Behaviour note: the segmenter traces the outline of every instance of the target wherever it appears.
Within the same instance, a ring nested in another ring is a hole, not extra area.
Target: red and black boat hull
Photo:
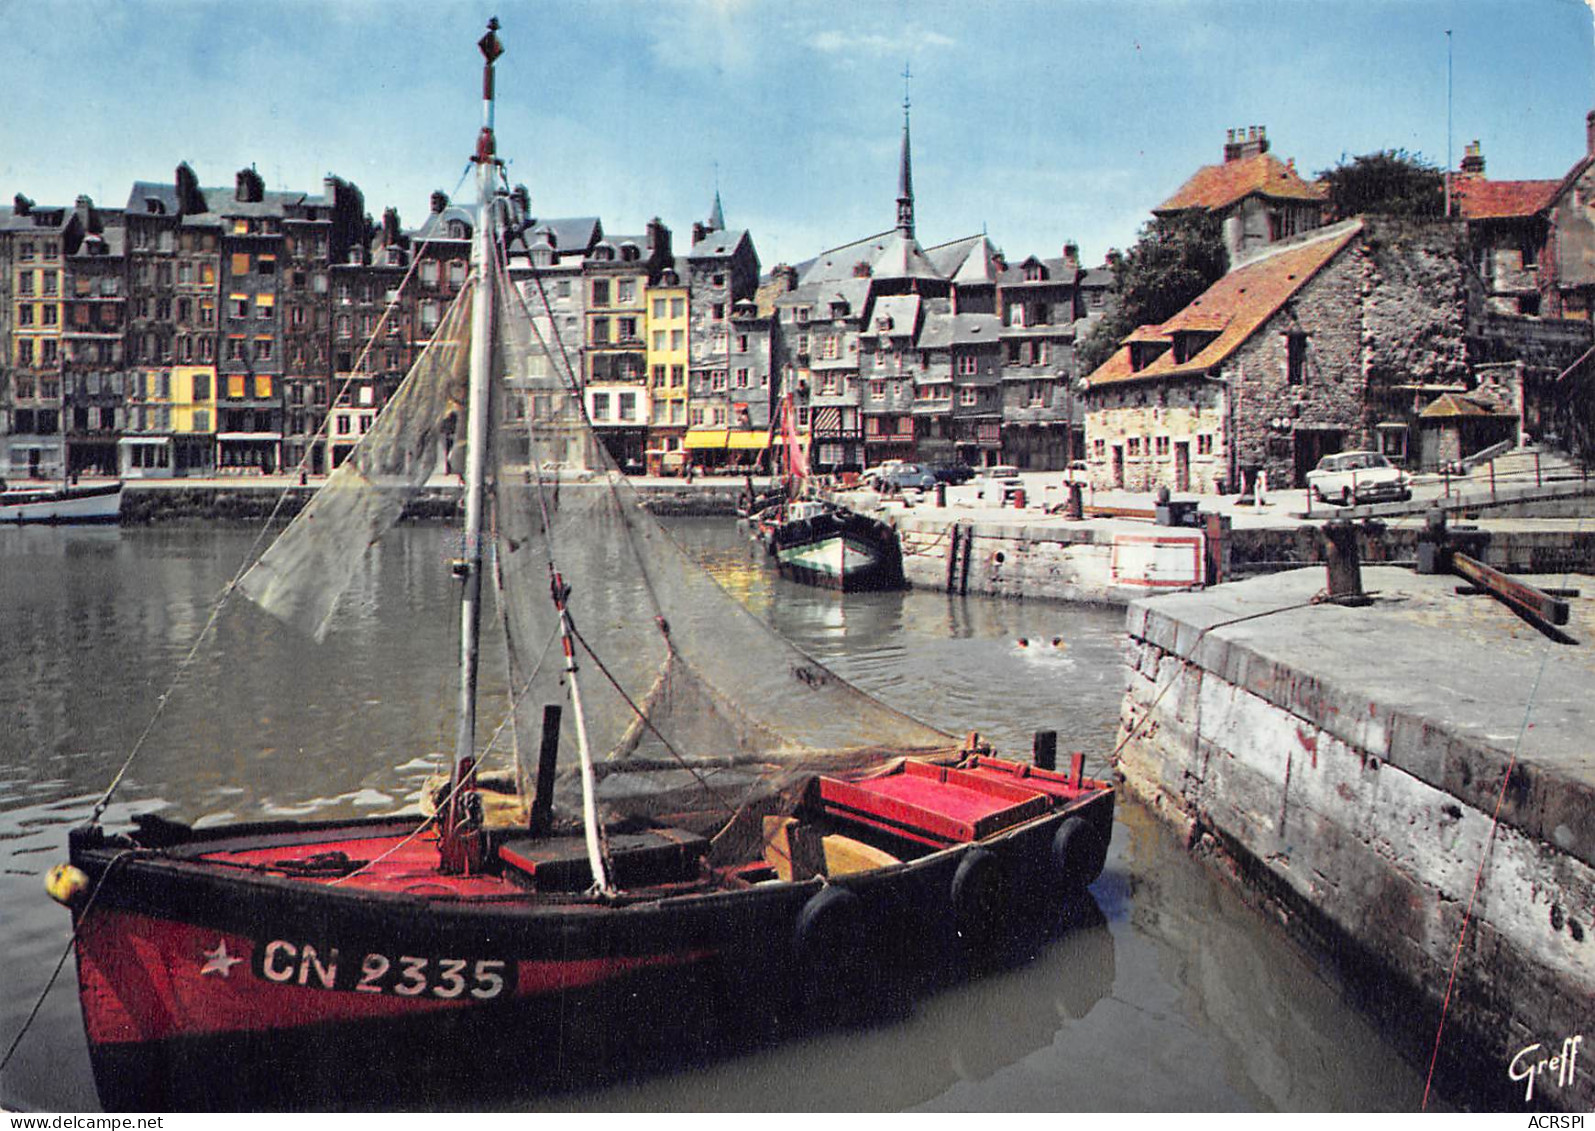
[[[610,903],[451,883],[435,873],[403,890],[371,889],[214,863],[230,845],[256,845],[264,855],[369,847],[410,831],[403,823],[371,821],[315,826],[287,824],[188,832],[174,845],[79,830],[72,838],[72,862],[89,875],[93,900],[74,916],[81,1003],[101,1101],[111,1108],[314,1108],[443,1105],[462,1102],[458,1089],[498,1085],[512,1094],[603,1080],[639,1067],[712,1056],[726,1043],[759,1038],[898,994],[999,946],[996,927],[1018,907],[1053,915],[1100,872],[1112,822],[1112,793],[1105,790],[977,844],[956,845],[888,868],[824,881],[776,882]],[[1066,821],[1090,849],[1073,857],[1073,876],[1056,853]]]

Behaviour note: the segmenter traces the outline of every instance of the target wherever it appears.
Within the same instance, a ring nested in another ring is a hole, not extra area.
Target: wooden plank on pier
[[[1527,615],[1551,625],[1566,625],[1569,619],[1569,606],[1567,601],[1552,596],[1535,587],[1520,581],[1460,552],[1454,552],[1451,556],[1453,570],[1477,586],[1489,592]]]

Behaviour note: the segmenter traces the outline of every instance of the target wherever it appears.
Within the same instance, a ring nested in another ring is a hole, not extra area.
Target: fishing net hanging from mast
[[[393,397],[348,457],[333,471],[321,489],[240,580],[239,589],[257,605],[320,640],[324,638],[336,602],[356,574],[368,549],[399,519],[407,503],[434,473],[443,469],[448,437],[464,434],[464,409],[469,357],[468,339],[472,285],[457,294],[429,343]]]
[[[562,350],[536,278],[505,283],[496,339],[492,495],[501,590],[511,642],[511,674],[519,749],[537,751],[545,703],[568,704],[551,583],[551,562],[570,589],[568,604],[576,631],[584,711],[607,817],[643,815],[711,829],[753,799],[774,795],[813,770],[852,768],[907,754],[943,753],[955,745],[951,737],[893,710],[851,685],[793,647],[718,585],[662,528],[591,429]],[[567,772],[555,794],[558,808],[573,812],[575,778]],[[573,727],[567,722],[560,737],[561,766],[575,765]],[[644,386],[637,384],[637,404],[645,403]]]

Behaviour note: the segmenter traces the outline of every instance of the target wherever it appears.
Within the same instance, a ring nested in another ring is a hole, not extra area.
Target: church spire
[[[906,63],[903,75],[905,82],[905,91],[903,103],[904,123],[900,168],[899,192],[897,200],[897,231],[910,240],[914,237],[914,220],[910,146],[909,110],[911,105],[908,92],[908,81],[911,77],[910,67]]]
[[[713,232],[725,230],[725,223],[719,185],[718,162],[715,162],[714,168],[715,172],[715,185],[714,202],[709,216],[706,223],[707,230]]]

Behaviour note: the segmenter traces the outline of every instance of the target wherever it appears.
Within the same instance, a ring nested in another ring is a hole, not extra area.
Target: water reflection
[[[617,1086],[553,1097],[513,1096],[499,1101],[551,1109],[732,1110],[1059,1110],[1398,1109],[1416,1107],[1422,1081],[1301,952],[1187,855],[1170,833],[1135,806],[1121,801],[1114,845],[1093,894],[1101,918],[1037,941],[1024,962],[916,999],[907,1011],[860,1028],[815,1033]],[[318,647],[240,603],[201,650],[111,816],[159,808],[213,820],[276,813],[365,813],[405,803],[451,740],[452,680],[429,673],[438,654],[453,656],[449,534],[430,528],[403,528],[376,552],[337,618],[344,632]],[[0,926],[9,977],[0,1000],[0,1038],[15,1034],[67,939],[67,915],[42,895],[42,872],[63,856],[66,829],[83,819],[136,737],[253,536],[247,532],[198,530],[103,531],[0,530],[0,695],[11,715],[0,731]],[[770,618],[808,652],[887,701],[948,730],[978,729],[1010,749],[1026,750],[1036,727],[1057,728],[1063,750],[1084,749],[1097,772],[1114,736],[1122,681],[1118,612],[922,593],[840,595],[792,587],[765,569],[761,554],[725,523],[691,522],[673,528],[758,615]],[[6,1104],[82,1111],[96,1107],[70,964],[0,1085]]]

